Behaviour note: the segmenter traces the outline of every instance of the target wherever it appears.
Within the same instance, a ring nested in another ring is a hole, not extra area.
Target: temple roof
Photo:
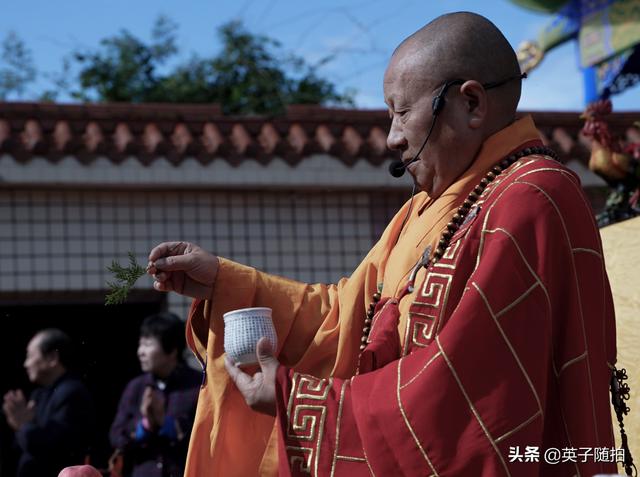
[[[376,164],[397,155],[386,148],[386,137],[390,121],[386,110],[334,109],[308,105],[289,106],[284,116],[225,116],[218,105],[154,104],[98,104],[8,103],[0,103],[0,153],[7,153],[23,163],[34,157],[45,157],[53,163],[67,156],[75,156],[80,162],[89,163],[101,156],[117,163],[132,155],[145,165],[162,156],[177,166],[185,157],[192,157],[205,164],[215,160],[225,160],[234,166],[249,159],[267,164],[273,157],[279,157],[293,165],[312,154],[329,154],[349,165],[361,160]],[[557,151],[562,161],[577,159],[586,163],[589,156],[589,142],[580,132],[583,122],[578,112],[522,112],[518,115],[531,114],[546,143]],[[612,113],[607,119],[611,132],[629,142],[640,142],[640,130],[632,126],[640,117],[640,112]]]

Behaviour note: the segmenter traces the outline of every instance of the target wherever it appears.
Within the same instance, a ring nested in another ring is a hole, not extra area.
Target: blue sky
[[[368,0],[328,0],[320,2],[281,0],[240,0],[236,1],[168,0],[63,0],[59,2],[48,0],[20,0],[4,8],[0,20],[0,35],[14,29],[32,51],[38,69],[45,73],[59,71],[63,57],[73,49],[96,47],[101,39],[125,28],[142,39],[149,39],[153,21],[162,13],[179,24],[178,35],[181,59],[186,60],[191,54],[212,55],[220,49],[215,28],[230,20],[239,18],[251,32],[266,34],[280,41],[284,49],[303,57],[312,63],[333,52],[335,59],[321,68],[320,73],[335,83],[339,89],[355,88],[357,107],[383,109],[382,78],[389,55],[401,40],[441,13],[463,10],[472,11],[486,16],[500,28],[514,48],[523,40],[535,38],[537,31],[549,20],[548,16],[525,11],[504,0]],[[573,41],[551,52],[525,82],[520,110],[583,110],[582,78],[577,66],[576,45]],[[615,110],[640,110],[640,86],[613,98]],[[29,91],[36,93],[49,84],[42,77]]]

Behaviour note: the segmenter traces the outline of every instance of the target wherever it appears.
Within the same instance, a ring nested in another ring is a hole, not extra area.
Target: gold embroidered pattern
[[[308,442],[310,447],[294,446],[286,446],[290,467],[300,469],[300,472],[317,475],[320,447],[322,440],[327,412],[326,406],[322,403],[328,396],[333,380],[329,379],[319,379],[311,376],[298,373],[294,373],[292,380],[292,389],[287,408],[287,415],[289,424],[287,428],[287,438],[297,443]],[[319,404],[297,403],[297,399],[303,399],[319,401]]]
[[[580,252],[589,253],[595,255],[601,259],[603,258],[601,254],[595,250],[586,248],[581,248],[577,247],[579,248],[573,248],[573,252],[576,253]]]
[[[442,259],[448,260],[452,260],[454,259],[459,248],[460,242],[455,242],[457,243],[453,244],[446,249]]]
[[[473,404],[457,373],[450,360],[444,351],[437,335],[435,341],[444,359],[468,404],[470,410],[476,419],[490,443],[504,468],[506,474],[511,477],[511,475],[502,455],[484,422]]]
[[[316,436],[317,418],[320,417],[320,425],[323,426],[326,412],[326,406],[298,404],[294,408],[294,412],[293,417],[290,421],[290,428],[288,433],[288,437],[292,437],[298,440],[314,441]]]
[[[287,454],[289,457],[289,464],[291,469],[293,470],[297,468],[301,473],[311,474],[311,462],[313,454],[313,450],[309,448],[298,447],[294,446],[286,446]],[[295,453],[297,453],[303,454],[301,455]]]
[[[463,241],[462,239],[454,241],[450,246],[446,248],[444,253],[441,259],[434,264],[434,268],[445,268],[455,270],[457,263],[457,254],[460,249],[460,246]]]
[[[582,300],[580,292],[580,287],[578,283],[578,276],[576,268],[575,259],[573,255],[573,248],[565,220],[557,204],[542,187],[536,184],[519,180],[519,183],[528,185],[542,193],[553,207],[562,224],[566,243],[571,252],[570,255],[575,284],[575,288],[578,298],[578,306],[582,330],[585,352],[588,356],[589,351],[587,342],[586,329],[582,307]],[[595,408],[592,376],[590,363],[587,359],[586,364],[587,375],[589,383],[592,408],[592,413],[595,435],[599,435]]]
[[[340,457],[338,453],[340,441],[340,431],[342,414],[344,398],[346,386],[350,384],[350,381],[345,380],[342,385],[340,393],[340,397],[338,406],[338,410],[335,429],[336,429],[335,446],[333,460],[331,470],[331,477],[333,477],[335,472],[335,468],[336,462]]]
[[[502,233],[511,239],[522,259],[525,264],[534,277],[544,294],[547,302],[549,311],[551,311],[551,305],[548,292],[542,281],[533,270],[522,252],[518,243],[513,235],[503,228],[497,228],[490,230],[488,226],[492,209],[496,206],[504,194],[508,192],[511,187],[525,182],[520,180],[526,176],[540,172],[547,171],[555,173],[560,173],[563,177],[567,178],[572,187],[576,190],[580,189],[568,172],[556,167],[546,167],[544,168],[539,168],[523,173],[512,183],[507,185],[496,198],[491,205],[485,216],[478,250],[474,270],[479,267],[480,262],[485,240],[488,234]],[[565,411],[561,407],[560,411],[565,433],[569,447],[573,446],[572,441],[566,421],[565,416]],[[487,197],[491,196],[506,177],[500,177],[490,184],[491,189],[487,191]],[[554,373],[558,377],[558,372],[553,350],[551,350],[551,360]],[[537,163],[544,162],[550,162],[555,164],[555,162],[545,157],[534,160]],[[578,468],[577,463],[573,463],[576,469],[576,476],[580,475]],[[588,206],[588,202],[579,194],[582,202]],[[598,230],[597,229],[594,221],[594,230]],[[577,251],[573,249],[573,254]],[[531,160],[527,165],[533,162]]]
[[[413,323],[412,344],[416,346],[422,347],[426,347],[429,341],[431,340],[433,333],[435,321],[435,317],[427,315],[428,321],[417,321]]]
[[[414,303],[423,306],[428,306],[436,308],[440,307],[442,301],[446,300],[452,279],[452,275],[448,274],[429,272],[426,278],[422,289],[420,295],[421,298],[427,298],[427,301],[414,301]]]
[[[299,383],[296,392],[296,398],[299,399],[305,398],[319,400],[326,400],[327,397],[332,384],[332,378],[326,379],[319,379],[312,376],[301,374]]]
[[[525,292],[508,305],[498,312],[494,314],[497,319],[498,318],[510,310],[524,300],[533,290],[539,286],[539,282],[534,282]]]
[[[337,455],[336,458],[338,460],[348,461],[355,462],[360,462],[365,463],[366,459],[362,457],[358,457],[348,456]]]
[[[410,379],[405,383],[401,385],[400,384],[400,389],[402,389],[409,385],[417,379],[429,366],[432,362],[434,362],[437,358],[441,356],[441,353],[439,351],[434,355],[433,355],[417,373]]]
[[[452,273],[443,270],[439,272],[429,271],[419,292],[412,303],[409,309],[402,353],[406,356],[415,347],[426,347],[432,341],[433,337],[439,330],[442,321],[440,318],[445,311],[453,277]],[[456,252],[448,255],[455,258],[460,242],[454,247]]]
[[[523,262],[542,290],[544,292],[549,313],[551,315],[552,306],[549,294],[545,286],[542,281],[536,273],[532,266],[528,262],[517,241],[513,235],[505,229],[499,227],[494,229],[485,229],[482,231],[483,235],[486,234],[502,233],[507,236],[511,240],[519,254]]]
[[[557,377],[559,377],[562,372],[569,367],[574,364],[583,360],[587,358],[587,354],[588,353],[584,352],[582,354],[572,359],[571,359],[561,366]]]
[[[525,427],[530,423],[535,420],[538,416],[542,416],[542,415],[541,411],[538,411],[532,416],[524,422],[519,425],[515,428],[510,431],[507,432],[501,436],[495,439],[495,442],[498,443],[514,434],[515,433]]]
[[[404,421],[417,447],[427,463],[429,467],[433,473],[433,475],[438,476],[437,472],[427,454],[411,425],[409,421],[403,406],[402,403],[400,391],[401,389],[400,385],[401,381],[401,368],[403,359],[401,357],[398,361],[397,370],[397,374],[396,395],[398,406],[402,415]]]
[[[407,355],[410,349],[416,347],[426,347],[432,339],[436,321],[436,316],[410,310],[404,338],[403,351],[403,355]],[[412,340],[408,340],[410,336]]]
[[[537,403],[540,412],[542,413],[541,401],[531,379],[514,348],[503,329],[500,325],[498,320],[491,307],[486,295],[476,282],[472,282],[472,285],[477,291],[484,303],[489,314],[493,320],[500,334],[511,353],[511,354],[526,380]]]

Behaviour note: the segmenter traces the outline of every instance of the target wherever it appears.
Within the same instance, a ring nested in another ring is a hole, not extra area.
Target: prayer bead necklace
[[[419,269],[423,267],[427,269],[441,259],[445,252],[453,235],[460,228],[474,203],[478,200],[489,184],[505,170],[518,160],[529,155],[545,155],[557,160],[557,153],[543,145],[525,148],[510,155],[491,168],[458,208],[442,233],[432,257],[418,264],[423,266],[416,266],[409,279],[409,291],[413,291],[413,282]],[[360,348],[361,353],[366,347],[368,338],[376,307],[381,298],[381,292],[374,293],[365,318]]]

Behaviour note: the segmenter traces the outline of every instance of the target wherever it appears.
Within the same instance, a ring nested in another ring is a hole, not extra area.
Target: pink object
[[[64,468],[58,475],[58,477],[102,477],[102,474],[98,470],[93,467],[89,465],[81,465],[77,466],[73,466]]]

